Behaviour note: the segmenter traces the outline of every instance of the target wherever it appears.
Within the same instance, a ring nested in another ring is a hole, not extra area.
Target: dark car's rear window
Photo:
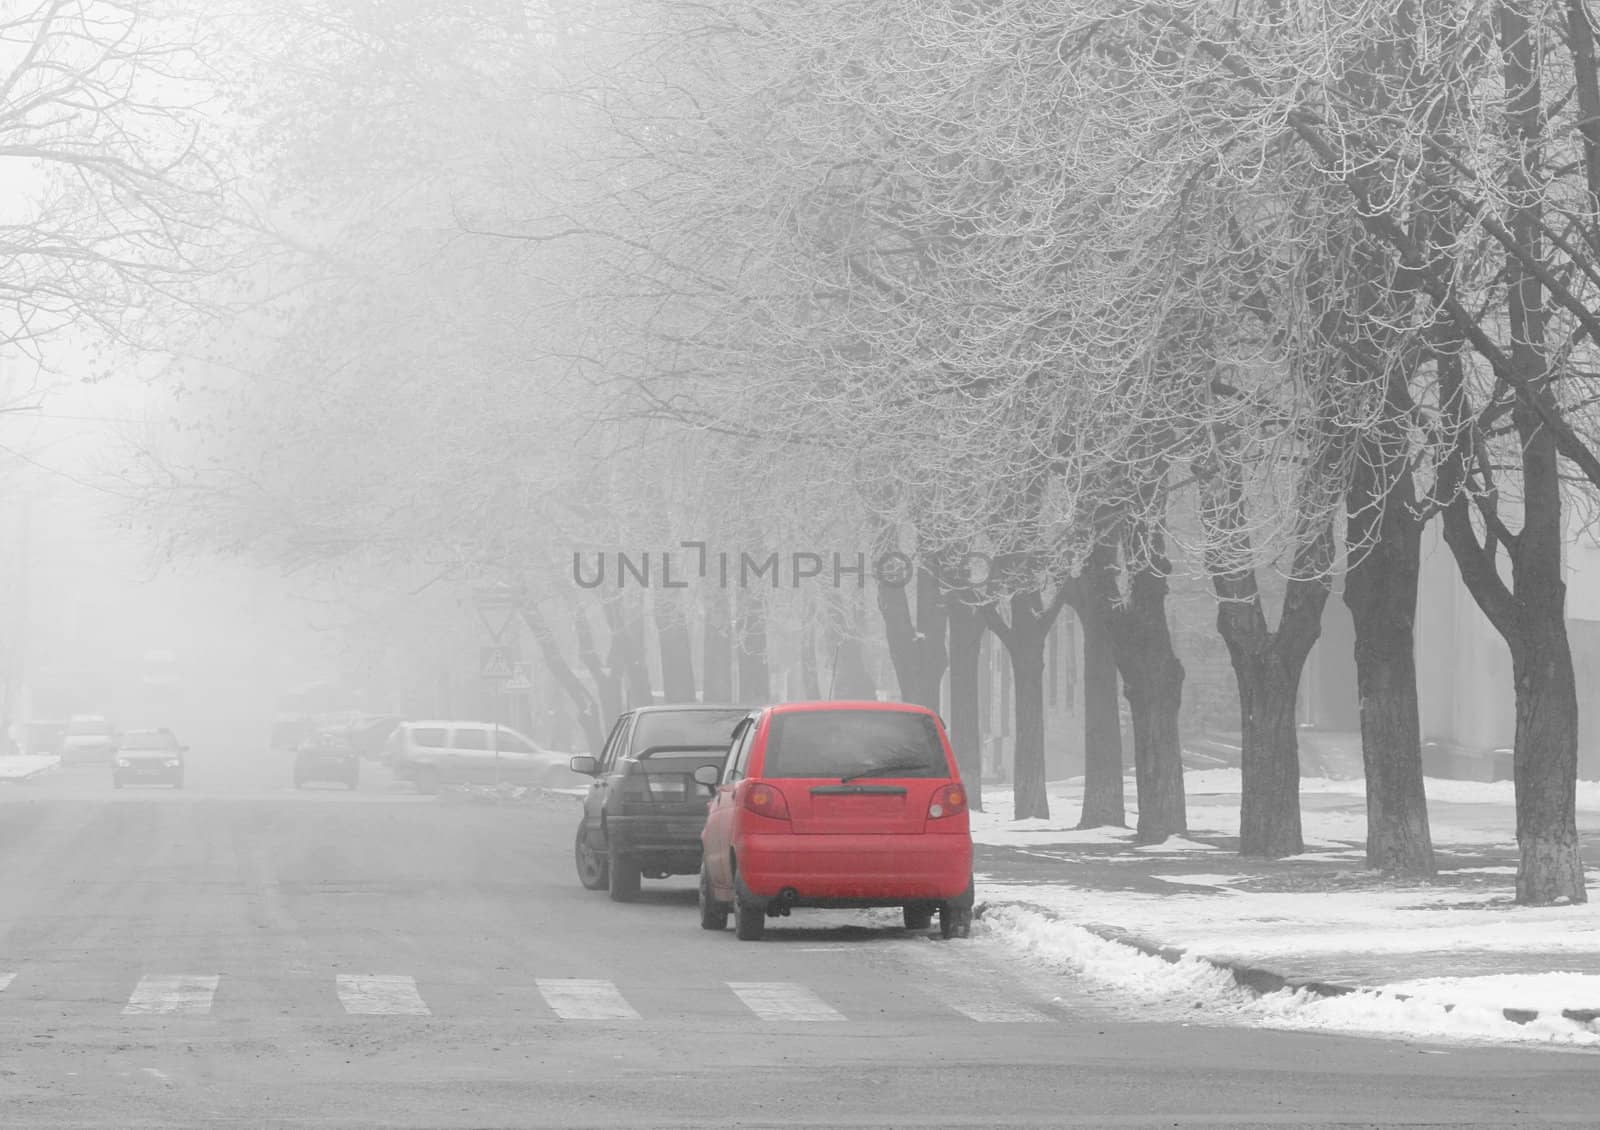
[[[837,778],[875,770],[888,777],[943,777],[950,772],[933,718],[917,712],[852,710],[811,710],[775,714],[770,723],[762,776],[780,778]]]
[[[749,712],[738,710],[705,711],[675,710],[640,714],[631,740],[632,752],[637,753],[654,746],[692,746],[728,748],[734,727]]]

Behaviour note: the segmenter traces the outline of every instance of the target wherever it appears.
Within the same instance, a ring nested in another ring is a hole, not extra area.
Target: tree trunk
[[[770,701],[771,693],[767,649],[767,634],[764,603],[760,597],[742,586],[736,592],[737,621],[736,625],[738,694],[741,702],[762,706]]]
[[[697,700],[691,641],[681,597],[668,598],[658,591],[654,594],[653,607],[661,665],[663,701],[667,703],[692,703]]]
[[[1300,773],[1296,713],[1299,684],[1307,656],[1320,632],[1321,618],[1331,587],[1335,509],[1344,496],[1327,492],[1343,456],[1340,433],[1331,431],[1313,441],[1318,445],[1299,473],[1294,554],[1277,629],[1269,628],[1257,580],[1245,501],[1245,468],[1230,434],[1221,434],[1211,452],[1196,464],[1201,521],[1206,533],[1205,561],[1217,600],[1217,627],[1227,647],[1238,686],[1241,722],[1241,819],[1239,852],[1243,855],[1276,858],[1304,851],[1299,796]]]
[[[703,703],[730,704],[734,702],[732,679],[732,646],[728,622],[728,605],[726,593],[720,588],[708,588],[704,606],[702,665],[703,669]]]
[[[864,613],[858,592],[845,592],[842,606],[835,609],[826,622],[826,636],[830,670],[822,693],[826,699],[871,701],[877,698],[877,688],[862,651],[861,636]]]
[[[1241,824],[1239,854],[1272,858],[1296,854],[1304,850],[1299,799],[1300,778],[1296,724],[1296,702],[1303,657],[1284,656],[1276,646],[1255,649],[1229,639],[1228,646],[1239,692],[1241,717]]]
[[[571,668],[562,654],[553,633],[537,611],[524,609],[522,616],[536,642],[547,665],[569,697],[583,732],[589,754],[599,755],[606,733],[593,696]]]
[[[1047,818],[1049,814],[1044,746],[1044,637],[1007,645],[1012,665],[1015,702],[1014,769],[1014,819]]]
[[[1008,625],[992,603],[981,606],[987,624],[1005,646],[1012,673],[1015,727],[1013,749],[1014,819],[1049,817],[1044,741],[1044,656],[1049,629],[1066,598],[1067,588],[1063,584],[1047,608],[1036,591],[1014,593],[1009,600],[1011,619]]]
[[[628,708],[652,704],[653,700],[652,687],[645,655],[643,621],[632,601],[625,603],[623,597],[614,597],[603,604],[603,614],[612,638],[607,658],[609,669],[620,674],[623,700]]]
[[[982,811],[982,789],[980,678],[981,644],[986,625],[977,608],[960,594],[952,594],[947,602],[950,676],[949,735],[968,796],[969,806],[975,811]]]
[[[805,698],[814,701],[822,699],[819,671],[816,651],[817,643],[814,619],[808,618],[802,630],[800,642],[801,656],[801,671]]]
[[[623,711],[623,700],[621,680],[612,667],[602,660],[596,647],[587,616],[581,608],[573,608],[573,621],[580,657],[594,681],[598,697],[598,707],[607,725]]]
[[[1156,843],[1187,832],[1186,810],[1179,725],[1184,670],[1175,653],[1166,616],[1167,575],[1170,571],[1159,532],[1151,531],[1144,563],[1133,571],[1125,603],[1117,587],[1117,563],[1111,554],[1103,553],[1091,558],[1090,579],[1096,614],[1102,616],[1112,640],[1132,721],[1138,814],[1135,838],[1142,843]]]
[[[1573,666],[1563,618],[1558,631],[1541,631],[1536,619],[1530,617],[1519,645],[1512,648],[1516,699],[1514,774],[1520,861],[1516,884],[1518,903],[1541,906],[1565,899],[1578,904],[1588,901],[1575,818],[1576,749],[1578,713]]]
[[[877,601],[883,620],[886,640],[899,685],[901,700],[924,706],[937,713],[941,708],[941,686],[948,659],[945,645],[946,613],[937,578],[927,567],[918,565],[915,574],[917,598],[914,619],[907,592],[908,585],[887,584],[880,581],[876,586]]]
[[[1083,644],[1082,676],[1084,713],[1085,780],[1082,814],[1077,827],[1126,826],[1124,771],[1117,671],[1114,648],[1109,631],[1100,616],[1080,616]]]
[[[1367,829],[1366,862],[1369,868],[1406,876],[1426,877],[1435,874],[1422,765],[1414,632],[1423,522],[1411,514],[1415,499],[1411,476],[1403,458],[1391,460],[1381,480],[1373,462],[1382,457],[1374,444],[1361,457],[1349,496],[1347,541],[1353,556],[1345,576],[1344,597],[1355,627],[1355,657],[1366,790]]]
[[[1504,2],[1497,9],[1507,128],[1517,143],[1506,165],[1508,226],[1517,252],[1507,256],[1505,270],[1506,311],[1511,349],[1505,380],[1520,390],[1510,411],[1520,450],[1522,528],[1514,535],[1505,528],[1499,511],[1492,463],[1474,460],[1460,357],[1454,348],[1440,351],[1441,402],[1457,443],[1446,486],[1457,486],[1445,511],[1445,535],[1469,591],[1509,646],[1513,666],[1516,713],[1514,767],[1520,859],[1516,885],[1518,903],[1529,905],[1588,901],[1575,819],[1577,700],[1564,608],[1562,485],[1556,436],[1542,415],[1561,416],[1549,373],[1543,287],[1545,225],[1541,212],[1544,113],[1538,35],[1524,6]],[[1508,588],[1495,558],[1501,545],[1509,551],[1511,580]],[[1485,534],[1481,545],[1471,523],[1474,506],[1484,514]],[[1476,483],[1463,483],[1469,466]]]

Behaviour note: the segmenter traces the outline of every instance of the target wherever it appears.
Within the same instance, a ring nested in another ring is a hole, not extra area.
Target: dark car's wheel
[[[715,900],[712,893],[708,870],[702,861],[699,877],[698,901],[701,927],[706,930],[719,931],[726,930],[730,911],[728,904]]]
[[[586,840],[584,823],[580,821],[574,845],[574,856],[577,873],[583,888],[595,891],[607,889],[609,885],[609,873],[606,858],[591,847]]]
[[[184,780],[182,777],[178,777],[173,782],[172,787],[177,790],[182,790],[184,787]]]
[[[609,892],[612,900],[621,902],[630,901],[637,897],[640,891],[642,879],[641,867],[636,859],[626,855],[613,855],[609,862]]]
[[[113,777],[113,789],[120,789],[124,788],[124,783],[120,777]]]
[[[436,766],[421,766],[415,771],[414,782],[419,792],[427,794],[435,794],[439,792],[442,784],[442,775]]]
[[[935,907],[927,904],[910,904],[903,908],[904,927],[909,930],[925,930],[931,926]]]

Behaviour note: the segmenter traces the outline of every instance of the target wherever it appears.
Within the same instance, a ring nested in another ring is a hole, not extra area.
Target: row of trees
[[[1017,815],[1044,813],[1041,668],[1045,630],[1069,606],[1085,624],[1085,673],[1117,669],[1132,720],[1140,837],[1185,831],[1178,723],[1183,683],[1165,607],[1174,570],[1193,562],[1208,580],[1239,689],[1244,752],[1241,850],[1272,856],[1301,851],[1294,700],[1337,571],[1355,621],[1372,865],[1412,874],[1433,870],[1419,754],[1413,627],[1421,530],[1440,520],[1467,587],[1512,650],[1521,901],[1584,900],[1574,815],[1577,703],[1563,613],[1562,540],[1599,482],[1591,366],[1600,319],[1600,91],[1590,19],[1579,0],[1314,5],[1116,0],[734,0],[540,4],[484,0],[417,12],[329,0],[235,2],[214,26],[209,80],[241,127],[217,139],[214,160],[242,173],[231,213],[254,217],[249,270],[210,275],[205,294],[249,315],[194,323],[187,381],[209,384],[229,411],[200,442],[150,439],[147,479],[181,537],[298,563],[398,569],[412,580],[534,575],[528,619],[553,662],[585,652],[566,571],[572,550],[667,547],[695,538],[739,548],[871,545],[915,560],[915,584],[877,590],[903,697],[931,702],[948,666],[952,731],[971,758],[975,642],[986,629],[1004,642],[1017,678]],[[1091,740],[1087,819],[1120,819],[1121,767]],[[601,691],[565,661],[575,704]],[[1093,694],[1090,725],[1107,725],[1104,693]],[[758,608],[731,613],[748,640]]]
[[[1239,687],[1243,735],[1242,850],[1271,856],[1301,851],[1293,702],[1342,549],[1348,562],[1369,785],[1369,857],[1378,867],[1431,871],[1420,760],[1412,631],[1421,527],[1438,517],[1470,591],[1512,650],[1521,900],[1584,899],[1573,809],[1577,717],[1561,563],[1567,501],[1596,485],[1591,404],[1597,195],[1595,32],[1581,3],[1235,5],[1108,3],[633,5],[615,35],[650,47],[612,57],[591,86],[612,92],[594,122],[608,166],[628,173],[582,228],[626,236],[592,244],[590,308],[639,331],[626,366],[652,388],[761,453],[796,445],[848,457],[868,519],[905,531],[927,568],[980,548],[1007,565],[973,594],[946,583],[945,606],[976,605],[1009,648],[1023,698],[1033,699],[1040,629],[1068,599],[1109,635],[1134,719],[1141,833],[1155,838],[1184,828],[1174,720],[1182,681],[1162,612],[1173,545],[1193,550],[1209,575]],[[1035,740],[1018,740],[1018,814],[1031,816],[1043,791]],[[1266,569],[1283,574],[1277,623],[1267,613]]]

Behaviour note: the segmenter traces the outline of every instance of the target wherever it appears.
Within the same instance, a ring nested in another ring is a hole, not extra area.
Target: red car
[[[967,936],[973,906],[972,849],[966,796],[947,737],[935,713],[915,705],[874,702],[808,702],[769,706],[751,715],[735,730],[725,766],[700,768],[694,778],[716,788],[702,835],[699,905],[704,929],[724,930],[731,911],[740,939],[761,939],[767,917],[788,915],[793,907],[902,907],[907,929],[926,929],[937,910],[943,938]]]

